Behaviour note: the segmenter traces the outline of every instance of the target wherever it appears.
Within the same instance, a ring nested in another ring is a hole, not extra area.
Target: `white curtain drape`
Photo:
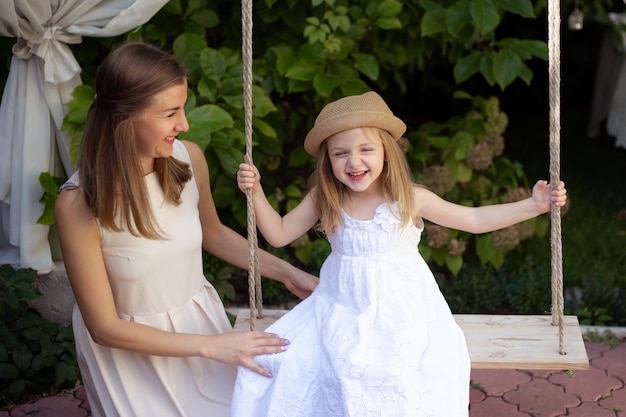
[[[54,269],[48,238],[49,227],[35,223],[44,210],[39,200],[43,194],[38,178],[42,172],[54,172],[54,151],[57,146],[66,174],[71,174],[74,169],[69,158],[70,137],[60,131],[65,111],[65,105],[71,98],[72,91],[80,84],[80,67],[67,44],[80,44],[83,36],[108,37],[120,35],[147,22],[169,0],[0,0],[0,35],[16,38],[9,74],[0,105],[0,264],[11,264],[19,268],[32,268],[41,273],[47,273]]]

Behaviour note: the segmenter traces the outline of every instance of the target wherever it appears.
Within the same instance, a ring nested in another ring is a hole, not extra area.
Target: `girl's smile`
[[[352,192],[362,192],[370,189],[371,184],[377,184],[384,165],[384,152],[382,144],[379,138],[373,135],[369,129],[356,128],[340,132],[328,138],[328,154],[334,176]]]

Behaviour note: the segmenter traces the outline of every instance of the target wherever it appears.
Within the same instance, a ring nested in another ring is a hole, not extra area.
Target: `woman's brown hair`
[[[385,161],[380,177],[387,203],[398,202],[398,214],[403,224],[412,224],[416,214],[416,210],[412,192],[415,185],[412,180],[408,163],[404,154],[394,138],[386,130],[370,127],[362,127],[365,133],[379,138],[383,146]],[[317,229],[326,234],[332,234],[336,232],[339,225],[343,225],[342,204],[348,193],[345,185],[338,180],[333,173],[331,163],[328,157],[327,139],[321,143],[315,170],[310,177],[309,186],[316,209],[320,216],[320,223]]]
[[[162,238],[158,225],[153,216],[144,179],[144,174],[138,157],[133,122],[133,117],[150,105],[153,97],[158,93],[176,85],[183,84],[187,77],[187,72],[183,65],[171,54],[154,46],[139,42],[127,42],[111,53],[100,65],[95,79],[96,97],[89,110],[82,139],[78,167],[80,186],[84,193],[87,205],[102,227],[118,231],[128,229],[133,235],[156,239]],[[166,199],[175,204],[180,204],[181,191],[192,176],[189,165],[172,157],[155,159],[155,171]]]

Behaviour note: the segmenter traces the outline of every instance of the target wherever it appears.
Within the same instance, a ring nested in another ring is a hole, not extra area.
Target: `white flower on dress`
[[[373,220],[376,224],[380,225],[382,229],[386,231],[390,231],[393,226],[401,223],[399,216],[397,212],[397,203],[395,202],[390,205],[385,203],[380,205],[376,208],[375,213]]]

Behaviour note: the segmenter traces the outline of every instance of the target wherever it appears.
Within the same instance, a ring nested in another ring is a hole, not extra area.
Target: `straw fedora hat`
[[[321,110],[315,121],[314,126],[307,135],[304,142],[304,149],[313,156],[318,156],[320,145],[327,138],[337,133],[354,128],[367,127],[375,127],[388,131],[397,141],[406,131],[406,124],[394,115],[382,98],[375,92],[371,91],[360,95],[344,97],[328,104]]]

